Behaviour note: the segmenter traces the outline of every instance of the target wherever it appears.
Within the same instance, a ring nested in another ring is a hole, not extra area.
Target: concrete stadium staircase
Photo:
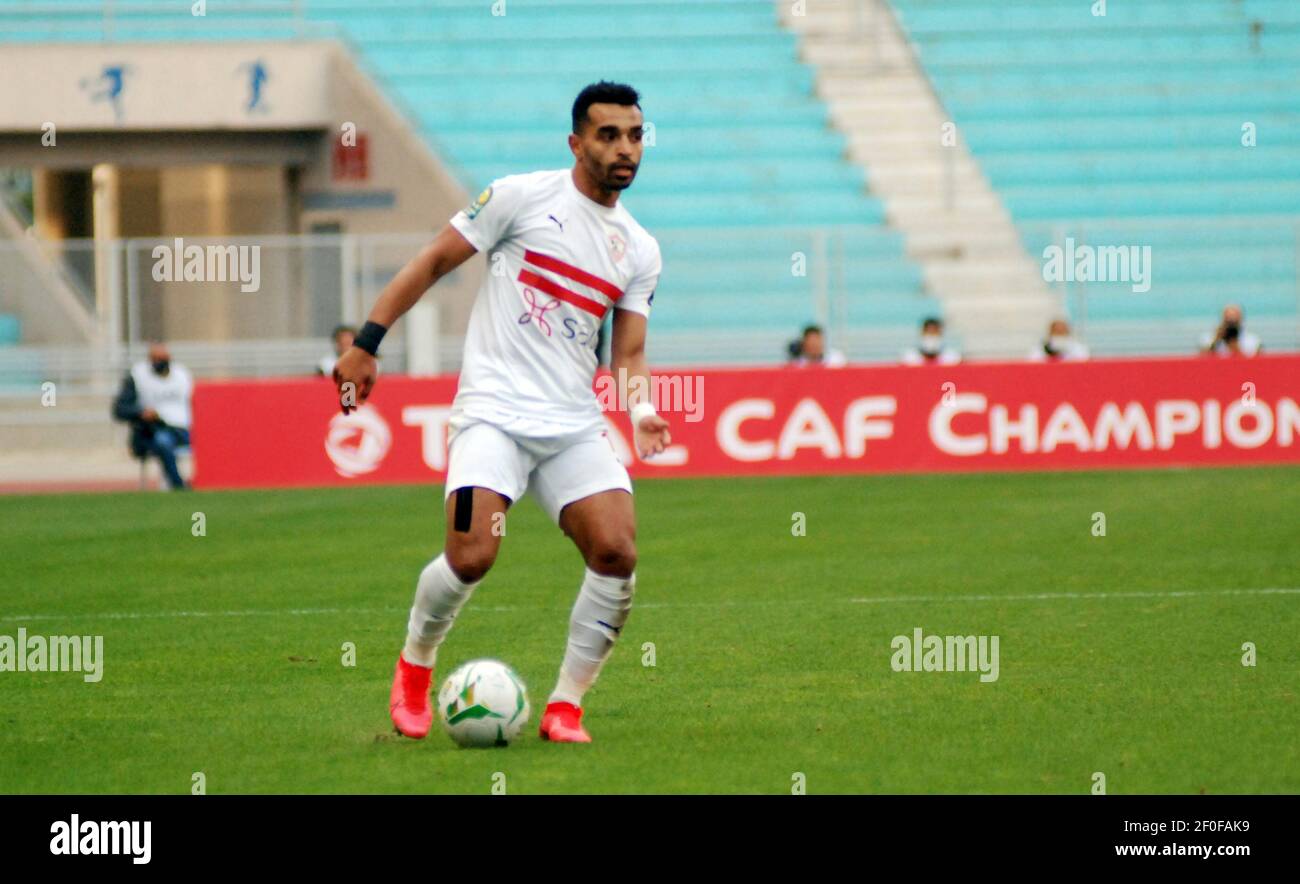
[[[1300,5],[1293,0],[1158,0],[1100,5],[1061,0],[890,0],[890,6],[946,111],[952,115],[1033,255],[1070,242],[1098,249],[1148,251],[1141,287],[1126,271],[1053,284],[1094,354],[1191,353],[1215,326],[1225,303],[1238,302],[1268,352],[1300,348],[1298,238],[1300,234],[1300,120],[1295,88],[1300,81]]]
[[[75,284],[61,269],[58,261],[28,234],[28,227],[9,205],[7,199],[0,197],[0,267],[3,271],[4,289],[0,294],[0,309],[18,317],[24,330],[24,338],[59,344],[94,344],[101,336],[102,330],[95,312],[88,302],[94,295],[78,295]]]
[[[783,24],[800,35],[802,58],[817,70],[817,90],[828,104],[833,121],[848,136],[850,158],[867,169],[870,192],[884,203],[887,222],[904,234],[907,254],[921,265],[927,292],[941,299],[949,331],[961,339],[966,356],[1019,358],[1041,337],[1050,318],[1061,311],[1059,300],[1042,279],[1038,262],[1026,252],[1009,213],[968,150],[919,65],[887,2],[880,0],[808,0],[800,16],[789,2],[776,3]]]

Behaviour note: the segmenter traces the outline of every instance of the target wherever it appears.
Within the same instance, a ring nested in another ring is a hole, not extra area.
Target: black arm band
[[[386,327],[375,322],[367,321],[355,337],[353,343],[357,347],[367,352],[373,356],[377,355],[379,345],[387,331]]]

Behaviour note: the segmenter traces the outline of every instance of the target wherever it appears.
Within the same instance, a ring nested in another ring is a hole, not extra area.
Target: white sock
[[[547,702],[567,702],[580,707],[585,693],[595,682],[602,667],[612,651],[614,643],[628,618],[635,585],[635,573],[628,578],[600,575],[588,568],[571,615],[568,643],[556,687]]]
[[[447,562],[444,554],[440,554],[423,569],[418,580],[416,592],[408,623],[408,634],[403,655],[409,663],[429,667],[434,666],[438,647],[451,627],[457,614],[480,581],[465,583],[458,578]]]

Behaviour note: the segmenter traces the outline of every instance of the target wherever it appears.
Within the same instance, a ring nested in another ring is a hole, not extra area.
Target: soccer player
[[[383,333],[441,278],[479,251],[489,253],[490,266],[471,312],[458,388],[448,423],[449,464],[445,490],[445,548],[419,574],[405,645],[398,658],[390,699],[390,714],[399,733],[424,738],[433,721],[429,693],[437,650],[463,605],[496,560],[504,512],[528,490],[577,547],[586,562],[557,683],[540,722],[541,737],[558,742],[591,742],[582,722],[584,695],[595,681],[627,619],[635,584],[635,522],[630,480],[605,433],[603,417],[593,391],[598,332],[603,316],[613,307],[611,367],[616,378],[626,378],[626,397],[638,454],[647,459],[670,445],[669,424],[654,410],[644,348],[649,310],[661,268],[659,245],[617,200],[633,182],[641,159],[643,122],[638,93],[629,86],[602,81],[582,89],[572,107],[572,168],[497,178],[385,287],[352,347],[339,359],[334,374],[345,414],[365,401],[376,380],[376,352]]]

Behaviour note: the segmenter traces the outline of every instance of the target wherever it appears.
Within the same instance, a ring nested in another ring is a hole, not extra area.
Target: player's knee
[[[634,572],[637,559],[635,541],[630,537],[611,536],[599,539],[594,543],[589,556],[588,565],[598,573],[623,577],[628,577]]]
[[[476,545],[459,548],[448,548],[445,552],[448,564],[457,577],[467,583],[476,582],[486,575],[494,563],[497,550],[486,545]]]

